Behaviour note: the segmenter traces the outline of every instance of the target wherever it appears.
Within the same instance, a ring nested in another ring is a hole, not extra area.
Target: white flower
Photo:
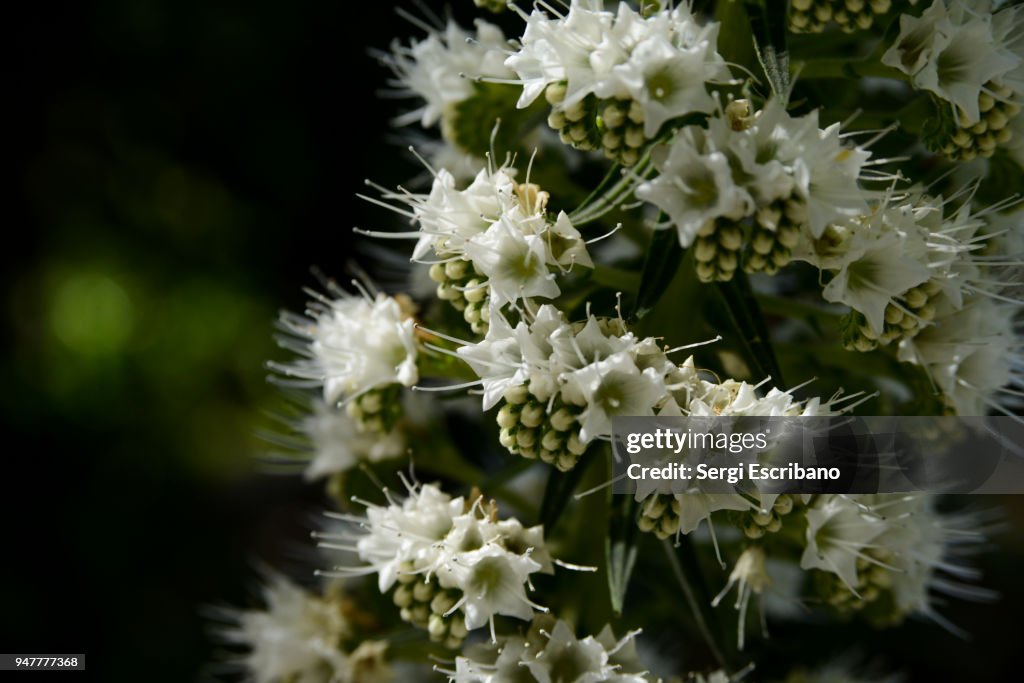
[[[458,190],[454,177],[444,169],[439,169],[428,196],[396,193],[385,196],[412,206],[415,221],[419,222],[418,241],[412,256],[413,260],[422,260],[432,253],[438,256],[462,255],[469,240],[484,233],[490,225],[497,221],[516,204],[515,193],[514,170],[502,168],[492,172],[486,169],[480,170],[466,188]]]
[[[521,663],[529,656],[529,645],[525,639],[513,636],[501,640],[500,650],[496,653],[491,646],[478,646],[467,648],[455,661],[455,670],[448,673],[450,683],[503,683],[517,680],[523,676],[524,668]]]
[[[934,0],[933,4],[918,18],[902,15],[900,23],[901,31],[896,41],[883,56],[882,61],[910,75],[915,88],[926,90],[951,103],[961,126],[973,125],[980,120],[979,97],[983,92],[993,93],[987,89],[989,82],[1007,80],[1009,85],[1019,87],[1020,71],[1024,60],[1019,41],[1019,33],[1024,17],[1019,7],[1008,7],[995,14],[977,10],[958,0],[952,1],[948,10],[942,0]]]
[[[567,15],[563,19],[553,20],[538,8],[529,15],[519,51],[507,58],[504,64],[517,74],[523,83],[523,92],[518,101],[520,109],[529,106],[551,82],[568,81],[567,104],[579,101],[593,89],[594,74],[590,66],[589,56],[599,45],[603,34],[611,24],[613,14],[596,9],[598,4],[573,0]]]
[[[590,315],[585,322],[570,324],[556,307],[543,305],[534,316],[528,313],[513,329],[501,315],[496,315],[483,341],[458,348],[456,355],[466,361],[479,376],[484,390],[484,410],[494,406],[507,390],[529,383],[529,392],[539,400],[546,401],[557,394],[568,403],[582,408],[580,438],[583,442],[611,436],[611,417],[618,415],[653,415],[655,408],[669,399],[665,376],[676,369],[652,339],[639,340],[617,320],[602,320]]]
[[[549,226],[544,236],[548,249],[549,258],[555,261],[549,265],[556,265],[569,268],[576,264],[589,268],[593,268],[593,263],[580,233],[574,226],[566,213],[562,210],[557,216],[555,222]]]
[[[842,219],[863,215],[867,210],[866,193],[858,185],[858,178],[871,153],[859,148],[844,146],[840,137],[840,124],[834,124],[824,129],[819,128],[817,110],[792,123],[802,124],[804,134],[793,137],[791,152],[794,156],[791,161],[796,193],[806,201],[807,223],[810,233],[816,238],[822,235],[829,224]]]
[[[881,59],[882,63],[900,70],[910,76],[917,74],[927,63],[934,60],[934,53],[944,48],[950,41],[953,29],[943,0],[936,0],[918,17],[907,14],[900,15],[900,32],[896,40],[884,54]]]
[[[653,406],[663,402],[667,394],[664,378],[653,367],[640,371],[628,352],[622,351],[568,374],[565,378],[565,394],[571,402],[580,398],[586,407],[581,418],[580,438],[586,442],[600,435],[610,434],[612,429],[611,418],[615,416],[654,416]]]
[[[532,573],[553,571],[553,562],[544,545],[543,529],[539,527],[524,528],[516,519],[498,521],[494,510],[486,511],[480,498],[470,502],[461,497],[451,498],[436,485],[408,485],[409,496],[399,503],[389,497],[389,505],[368,505],[365,520],[341,515],[348,522],[359,522],[359,529],[341,533],[321,534],[321,538],[353,542],[360,560],[378,575],[378,589],[387,593],[397,581],[436,582],[441,588],[456,590],[461,596],[443,609],[443,617],[459,610],[463,613],[467,630],[490,624],[493,632],[493,618],[499,614],[528,620],[535,609],[544,609],[529,600],[526,595]]]
[[[752,545],[746,548],[737,560],[725,586],[722,590],[712,601],[712,606],[717,606],[735,585],[737,589],[737,596],[735,607],[738,611],[738,633],[737,648],[742,650],[744,646],[745,634],[745,627],[748,605],[752,595],[762,595],[772,582],[766,567],[766,558],[764,550],[759,546]]]
[[[935,317],[942,307],[958,310],[967,296],[990,288],[996,278],[987,265],[991,258],[977,253],[983,246],[989,249],[997,243],[992,236],[979,232],[986,223],[965,204],[950,215],[944,215],[944,200],[919,194],[915,191],[897,198],[888,195],[873,207],[870,214],[850,223],[833,225],[825,239],[804,245],[793,255],[831,273],[831,279],[823,290],[823,296],[827,301],[846,304],[865,316],[871,340],[895,333],[897,338],[910,337],[936,323]],[[899,332],[897,323],[903,323],[904,334]],[[895,322],[885,317],[898,313]]]
[[[653,204],[666,213],[669,220],[678,230],[681,246],[688,247],[705,225],[717,218],[739,219],[751,212],[754,204],[750,194],[743,188],[736,185],[728,158],[720,151],[699,152],[695,143],[695,134],[688,129],[677,136],[669,148],[660,147],[652,157],[659,174],[655,178],[640,185],[636,191],[636,196]]]
[[[859,180],[870,153],[862,148],[842,145],[838,123],[821,130],[817,111],[798,118],[791,117],[777,101],[771,99],[762,111],[745,123],[736,120],[731,108],[742,103],[735,102],[709,120],[707,131],[685,128],[671,142],[654,150],[651,157],[659,174],[636,189],[636,197],[650,202],[666,213],[679,232],[681,245],[689,246],[700,231],[722,217],[736,222],[763,208],[769,211],[757,213],[760,225],[774,231],[778,222],[777,208],[771,207],[772,201],[793,198],[799,202],[786,211],[790,220],[805,227],[812,238],[819,238],[830,224],[867,214],[870,193],[860,187]]]
[[[963,513],[940,514],[935,510],[933,497],[926,494],[884,494],[867,496],[821,495],[807,511],[807,545],[800,564],[803,569],[816,569],[835,574],[851,593],[863,600],[860,590],[877,592],[866,596],[875,599],[879,590],[890,591],[896,617],[918,612],[952,628],[935,610],[935,593],[978,599],[989,597],[989,592],[962,582],[977,577],[977,573],[965,565],[961,558],[972,546],[976,547],[985,539],[979,531],[979,515]]]
[[[847,254],[847,260],[824,289],[822,295],[826,301],[843,303],[863,314],[876,334],[881,334],[884,327],[886,307],[898,296],[915,286],[926,282],[931,276],[931,270],[912,253],[906,251],[907,244],[896,231],[877,232],[873,230],[865,230],[858,233]]]
[[[514,681],[541,683],[649,683],[650,679],[637,660],[635,638],[638,632],[633,632],[618,640],[607,625],[597,636],[576,637],[572,628],[566,622],[545,616],[536,617],[526,636],[513,635],[500,638],[497,644],[470,648],[457,658],[455,672],[447,672],[452,683],[507,683]]]
[[[359,557],[378,573],[378,588],[383,593],[390,589],[402,572],[410,571],[405,568],[411,565],[416,573],[433,571],[446,560],[439,543],[445,539],[454,527],[454,519],[464,513],[464,501],[460,498],[453,499],[435,486],[430,484],[410,489],[408,497],[400,504],[367,507],[364,533],[360,535],[356,546]]]
[[[323,597],[311,594],[281,575],[269,571],[263,589],[264,609],[228,611],[225,616],[233,625],[220,632],[229,643],[245,646],[249,652],[239,659],[251,680],[261,683],[278,683],[285,680],[301,683],[383,683],[392,680],[391,671],[383,659],[387,644],[379,641],[364,641],[351,652],[346,652],[342,645],[354,635],[353,627],[346,618],[341,594],[334,587]]]
[[[405,438],[400,430],[394,429],[385,434],[360,430],[355,421],[343,411],[320,401],[314,401],[310,415],[304,417],[298,425],[299,431],[310,439],[311,459],[304,472],[305,479],[311,480],[352,469],[362,462],[377,462],[401,456],[406,450]]]
[[[707,81],[723,76],[724,67],[708,69],[709,62],[721,64],[721,58],[714,52],[717,24],[708,39],[691,47],[679,48],[662,36],[654,36],[643,41],[634,49],[627,62],[614,67],[613,73],[625,86],[633,100],[640,102],[644,112],[644,135],[653,139],[665,122],[692,112],[711,112],[715,107],[714,101],[707,91]]]
[[[504,615],[529,620],[537,606],[529,600],[526,594],[526,586],[532,573],[540,571],[541,565],[526,554],[511,553],[495,543],[489,543],[482,548],[454,556],[439,570],[438,577],[442,587],[457,588],[463,592],[463,598],[458,603],[465,613],[466,628],[472,630],[493,622],[494,615]]]
[[[995,41],[990,16],[977,16],[971,20],[955,28],[955,32],[946,46],[936,51],[934,55],[914,77],[914,83],[918,88],[930,91],[957,106],[957,113],[962,112],[961,124],[968,125],[980,121],[979,96],[988,82],[1016,68],[1021,58],[1005,53]]]
[[[857,579],[857,562],[877,537],[886,531],[886,526],[878,516],[863,508],[847,496],[820,496],[814,505],[807,510],[806,545],[800,563],[802,569],[817,569],[835,574],[847,588],[856,593]]]
[[[527,297],[555,298],[561,291],[547,265],[549,259],[547,246],[543,238],[535,234],[525,234],[510,216],[503,216],[482,234],[466,244],[465,253],[481,273],[487,276],[493,303],[498,306]]]
[[[476,20],[476,35],[470,34],[450,19],[443,31],[432,32],[423,40],[414,42],[408,47],[394,43],[390,54],[381,55],[381,59],[396,75],[391,83],[400,93],[420,98],[425,101],[422,106],[401,116],[397,122],[401,125],[418,119],[423,127],[431,127],[449,113],[453,106],[473,96],[474,77],[508,78],[513,74],[503,63],[509,44],[498,27],[481,20]]]
[[[329,292],[337,298],[320,298],[310,303],[305,315],[282,313],[279,326],[299,340],[281,343],[305,357],[288,364],[270,364],[274,369],[287,376],[308,380],[308,386],[322,386],[324,401],[336,403],[391,384],[411,386],[418,381],[417,356],[413,319],[408,311],[409,305],[379,292],[374,299],[366,294],[353,297],[334,285]]]
[[[687,6],[667,7],[645,18],[625,3],[620,4],[616,14],[603,10],[600,3],[572,0],[566,15],[552,18],[538,8],[526,18],[527,25],[518,51],[506,59],[505,64],[516,73],[523,85],[518,107],[528,107],[551,83],[566,82],[564,106],[572,106],[591,94],[601,98],[632,99],[641,105],[645,118],[645,134],[652,137],[666,120],[691,112],[709,112],[714,106],[707,90],[707,83],[728,80],[729,72],[716,48],[718,25],[712,23],[705,27],[698,25]]]
[[[1024,349],[1015,328],[1015,321],[1019,315],[1019,305],[996,301],[986,296],[974,296],[959,310],[950,310],[936,318],[935,323],[910,340],[901,343],[899,354],[901,360],[923,365],[958,415],[985,415],[992,409],[1006,413],[1012,408],[1019,392],[1024,389]]]
[[[390,208],[409,217],[419,228],[409,233],[365,233],[373,236],[417,239],[411,260],[429,263],[442,263],[462,259],[470,262],[483,277],[492,306],[501,307],[528,297],[554,298],[560,293],[555,275],[577,265],[593,267],[583,239],[565,212],[560,212],[552,223],[546,210],[548,194],[534,184],[515,182],[515,168],[482,169],[467,187],[459,189],[453,175],[444,169],[437,171],[429,195],[384,191],[384,199],[399,205]],[[408,206],[411,212],[399,206]]]
[[[633,639],[633,633],[610,648],[591,635],[579,640],[565,621],[558,621],[548,635],[548,641],[545,647],[532,658],[523,663],[538,683],[586,683],[606,681],[610,683],[647,683],[643,673],[619,673],[619,668],[611,662],[612,652]]]
[[[987,590],[964,582],[978,579],[978,572],[964,563],[963,557],[986,540],[979,530],[980,521],[977,514],[965,513],[940,514],[935,508],[935,498],[929,495],[883,496],[865,497],[859,501],[883,517],[887,526],[887,531],[876,539],[875,545],[891,558],[891,587],[897,609],[904,614],[917,613],[945,623],[936,610],[936,594],[979,600],[992,598],[992,594]]]

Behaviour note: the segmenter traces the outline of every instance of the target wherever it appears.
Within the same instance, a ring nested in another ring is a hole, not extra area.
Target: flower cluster
[[[959,415],[984,415],[993,410],[999,413],[1009,414],[1020,405],[1020,396],[1024,388],[1024,345],[1021,340],[1021,306],[1014,302],[981,295],[973,297],[960,309],[945,305],[937,311],[935,323],[911,339],[900,342],[899,359],[924,367],[942,395],[947,410]]]
[[[411,259],[431,265],[430,276],[437,284],[437,295],[461,310],[476,333],[483,333],[489,325],[492,307],[500,308],[528,297],[554,298],[561,293],[555,276],[577,265],[588,267],[593,265],[583,239],[564,211],[552,216],[547,210],[549,195],[534,184],[515,182],[515,168],[482,169],[467,187],[459,189],[454,177],[443,169],[437,172],[430,193],[425,195],[385,192],[384,199],[409,206],[418,230],[412,233],[371,233],[383,237],[408,237],[418,239]]]
[[[923,328],[933,323],[940,305],[960,308],[966,295],[973,291],[981,272],[971,253],[983,247],[986,238],[978,233],[984,222],[972,214],[967,204],[954,212],[947,212],[942,200],[917,194],[896,200],[887,199],[876,205],[872,212],[846,224],[833,224],[823,237],[798,256],[831,276],[821,294],[827,301],[845,304],[855,312],[845,320],[844,340],[848,348],[864,352],[903,339],[911,338]]]
[[[289,335],[281,339],[281,345],[303,357],[288,364],[272,363],[271,367],[286,377],[296,379],[291,385],[303,387],[322,387],[323,397],[328,404],[349,403],[368,394],[399,386],[413,386],[418,380],[417,356],[418,350],[414,332],[413,307],[410,300],[378,294],[374,297],[364,292],[357,296],[349,295],[335,285],[330,285],[330,292],[335,298],[319,296],[310,303],[305,314],[282,313],[279,326]]]
[[[774,272],[788,263],[797,244],[821,236],[829,224],[867,213],[867,195],[858,182],[870,154],[861,148],[843,145],[838,123],[821,130],[816,112],[800,117],[791,117],[777,100],[772,100],[754,116],[747,101],[735,100],[708,121],[707,130],[690,126],[678,132],[672,140],[654,150],[654,163],[659,175],[637,187],[636,196],[657,206],[667,217],[662,227],[675,227],[682,247],[693,246],[698,276],[702,281],[729,280],[741,264],[747,272]]]
[[[1008,7],[994,13],[977,11],[962,0],[936,0],[919,16],[905,14],[900,17],[900,34],[882,58],[882,62],[899,70],[910,77],[914,88],[930,92],[939,102],[940,123],[931,140],[933,145],[952,158],[968,160],[977,156],[990,157],[998,145],[1009,141],[1012,134],[1006,124],[1020,112],[1019,100],[1024,94],[1024,12],[1020,7]]]
[[[980,599],[990,593],[961,582],[978,578],[976,571],[966,565],[964,559],[984,541],[978,516],[967,514],[942,514],[936,511],[934,498],[930,496],[889,494],[872,496],[821,496],[806,508],[805,548],[799,562],[802,569],[816,571],[815,591],[835,609],[862,612],[866,618],[882,624],[897,622],[914,613],[941,620],[935,609],[935,593]]]
[[[484,411],[504,401],[497,419],[502,429],[501,442],[511,451],[528,458],[540,458],[565,470],[570,469],[586,449],[586,444],[596,438],[607,438],[611,433],[611,418],[617,415],[650,416],[673,400],[669,388],[678,370],[653,339],[638,339],[619,319],[590,316],[583,323],[570,323],[558,308],[546,304],[513,327],[503,316],[495,319],[483,341],[461,347],[456,352],[481,378]]]
[[[936,512],[934,499],[926,495],[883,494],[868,496],[833,495],[785,497],[786,528],[771,534],[747,535],[750,540],[738,556],[726,584],[713,603],[719,604],[735,587],[738,591],[735,606],[740,613],[738,640],[742,648],[748,604],[753,596],[789,603],[817,604],[844,616],[857,614],[877,627],[896,625],[911,615],[922,615],[953,629],[936,608],[939,594],[981,600],[989,598],[992,593],[965,582],[976,580],[979,574],[965,562],[983,542],[982,520],[977,514]]]
[[[684,491],[678,491],[678,482],[645,479],[637,482],[635,497],[641,504],[637,522],[641,530],[652,533],[662,539],[693,532],[715,512],[723,510],[736,511],[736,523],[748,538],[755,539],[780,530],[783,517],[792,511],[794,504],[792,496],[761,493],[757,484],[740,479],[730,492],[723,492],[720,482],[696,480]],[[825,401],[817,397],[799,401],[790,393],[773,387],[761,395],[760,386],[734,380],[715,382],[700,378],[690,357],[680,368],[685,376],[687,401],[679,403],[676,410],[661,412],[665,415],[684,415],[694,417],[737,417],[744,416],[777,417],[791,416],[818,417],[836,415],[853,407],[850,403],[857,395],[842,396],[838,394]],[[672,453],[664,462],[681,462],[679,455]],[[695,465],[701,455],[695,451],[692,455]],[[740,464],[734,456],[729,464]]]
[[[283,420],[288,431],[284,434],[267,434],[266,439],[281,450],[270,453],[276,462],[298,462],[304,465],[303,475],[308,480],[314,480],[351,470],[363,463],[376,463],[398,458],[406,453],[407,443],[405,433],[397,424],[389,430],[384,429],[384,416],[390,422],[398,420],[390,415],[381,416],[384,407],[379,392],[368,392],[342,410],[330,405],[318,398],[310,400],[301,417]],[[364,406],[359,410],[362,417],[370,413],[373,417],[360,420],[351,416],[350,406]],[[397,402],[388,407],[388,413],[401,412],[402,406]],[[370,408],[378,408],[371,413]]]
[[[476,20],[474,32],[469,32],[450,19],[443,27],[429,32],[425,38],[406,47],[397,41],[390,51],[379,55],[381,62],[392,70],[395,77],[391,84],[399,95],[420,100],[422,104],[397,118],[396,125],[407,125],[418,121],[426,130],[439,124],[444,145],[434,149],[431,155],[436,162],[452,159],[479,159],[496,146],[502,150],[515,149],[517,139],[529,126],[533,111],[517,109],[515,88],[506,83],[515,75],[503,64],[512,47],[498,27],[483,20]],[[497,121],[502,122],[494,127],[480,125],[481,120]]]
[[[505,64],[515,72],[523,84],[519,107],[527,107],[543,93],[553,109],[548,121],[566,143],[583,150],[602,150],[606,156],[628,166],[635,164],[646,141],[655,137],[664,123],[694,112],[709,112],[715,107],[707,86],[730,79],[729,71],[716,49],[718,28],[716,23],[699,24],[685,3],[643,15],[623,2],[616,13],[604,10],[600,1],[572,0],[565,15],[552,16],[539,8],[527,17],[519,50],[507,58]]]
[[[381,60],[391,68],[395,76],[394,85],[400,94],[423,100],[423,104],[400,117],[396,122],[403,125],[417,121],[426,128],[441,124],[442,133],[446,138],[455,139],[454,133],[459,127],[457,120],[459,105],[473,97],[475,83],[482,77],[504,78],[512,75],[510,70],[503,64],[509,44],[498,27],[483,20],[476,21],[476,32],[471,34],[450,19],[442,31],[432,32],[424,39],[405,46],[395,42],[390,53],[381,55]]]
[[[495,616],[501,615],[530,620],[535,609],[545,611],[526,597],[532,573],[553,571],[552,560],[544,544],[543,527],[526,528],[515,518],[499,520],[495,503],[484,504],[482,496],[452,498],[434,484],[409,486],[408,498],[383,505],[368,505],[365,518],[340,517],[358,523],[359,531],[321,534],[328,548],[332,547],[331,539],[354,541],[358,558],[377,574],[380,593],[392,592],[393,601],[400,609],[403,620],[428,631],[432,639],[455,649],[470,631],[489,624],[493,637]]]
[[[745,680],[752,669],[719,644],[702,611],[734,606],[737,644],[745,648],[752,601],[766,618],[860,618],[878,629],[921,615],[955,630],[939,612],[942,596],[985,599],[966,560],[980,547],[989,517],[925,493],[835,494],[825,488],[783,493],[745,465],[769,463],[776,443],[758,452],[717,454],[691,444],[642,454],[656,465],[628,497],[592,494],[619,481],[604,476],[618,453],[610,442],[615,418],[832,418],[864,405],[880,414],[952,415],[1019,414],[1024,394],[1023,212],[1013,194],[1024,174],[1024,142],[1012,136],[1024,87],[1024,10],[962,0],[942,0],[911,10],[914,1],[792,0],[786,13],[766,11],[762,3],[716,3],[716,24],[694,14],[695,3],[621,3],[612,11],[596,0],[566,0],[560,9],[541,0],[530,14],[508,5],[525,23],[517,37],[481,20],[472,32],[439,20],[423,40],[395,44],[381,59],[394,71],[393,88],[419,101],[396,124],[419,123],[430,138],[430,189],[376,189],[369,201],[409,219],[407,231],[358,231],[379,238],[413,240],[410,291],[443,304],[418,307],[406,295],[348,294],[333,284],[300,315],[282,315],[283,345],[300,359],[274,365],[279,383],[305,390],[307,412],[278,443],[302,459],[307,479],[326,477],[340,527],[315,534],[329,551],[347,553],[326,576],[376,578],[357,589],[383,605],[364,641],[351,605],[330,588],[321,597],[276,580],[267,591],[267,610],[234,614],[234,640],[252,650],[244,664],[260,680],[375,682],[387,679],[384,639],[441,654],[434,672],[456,682],[641,683],[680,679],[669,662],[638,663],[635,632],[620,626],[648,622],[685,645],[671,600],[687,599],[708,651],[724,668],[687,677],[698,683]],[[602,567],[601,581],[567,580],[551,553],[556,544]],[[787,32],[867,29],[905,10],[887,37],[830,35],[836,45],[810,34],[783,44]],[[731,466],[726,474],[667,480],[657,466],[681,462]],[[871,679],[839,664],[795,673],[785,683]],[[431,404],[431,420],[414,419],[410,390],[460,392]],[[390,460],[405,454],[440,484],[410,484]],[[631,584],[632,567],[675,577],[679,585]],[[477,487],[484,487],[520,516],[503,518]],[[783,376],[827,387],[809,399]],[[609,240],[592,249],[580,229],[591,224]],[[666,556],[643,554],[655,539],[661,540]],[[473,644],[470,631],[487,628],[490,639]],[[702,584],[719,590],[699,604]],[[397,477],[408,494],[389,493]],[[477,0],[495,11],[507,3]]]
[[[577,637],[569,623],[544,615],[535,618],[525,636],[516,635],[500,638],[498,643],[470,648],[464,655],[456,658],[454,671],[447,672],[451,683],[497,683],[501,681],[522,681],[526,683],[547,683],[552,681],[607,683],[649,683],[652,679],[641,666],[636,652],[635,641],[636,631],[616,640],[610,626],[606,626],[597,636]]]
[[[256,683],[276,683],[286,680],[299,683],[387,683],[392,680],[392,670],[385,659],[388,643],[380,640],[359,640],[351,605],[337,585],[330,586],[323,596],[311,594],[282,575],[269,572],[263,590],[264,609],[224,610],[217,616],[229,625],[218,629],[217,635],[226,643],[247,650],[232,663],[234,667],[247,672]]]

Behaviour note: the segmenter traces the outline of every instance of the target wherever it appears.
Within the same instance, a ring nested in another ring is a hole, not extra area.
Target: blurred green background
[[[382,218],[353,197],[365,176],[396,182],[412,172],[384,142],[390,108],[372,97],[385,76],[366,53],[414,30],[395,16],[392,3],[108,0],[98,2],[34,4],[11,21],[15,70],[7,110],[16,119],[7,132],[16,170],[15,209],[4,222],[2,325],[5,348],[0,365],[0,398],[6,433],[0,585],[3,652],[86,652],[91,680],[194,681],[211,654],[198,608],[205,603],[247,603],[254,560],[301,570],[310,518],[322,501],[315,487],[253,472],[259,411],[273,403],[262,362],[276,354],[270,332],[277,308],[300,308],[311,264],[338,276],[352,253],[350,227]],[[1018,531],[1001,537],[1001,550],[984,558],[987,582],[1006,596],[994,606],[954,605],[951,618],[978,636],[974,644],[961,641],[928,624],[879,635],[851,626],[828,632],[832,647],[846,646],[916,670],[915,680],[1000,680],[1014,656],[1024,590],[1016,574],[1024,559]],[[778,629],[779,667],[804,658],[821,628]],[[1021,505],[1008,499],[1011,519],[1021,519]]]
[[[299,481],[254,474],[255,426],[273,401],[262,364],[276,353],[271,329],[279,307],[302,308],[311,264],[339,277],[350,254],[350,230],[364,209],[352,194],[379,163],[386,119],[372,97],[382,73],[367,54],[367,46],[385,47],[396,22],[391,5],[355,8],[345,3],[169,0],[32,3],[11,20],[15,71],[6,109],[16,117],[6,136],[14,153],[16,205],[4,222],[2,405],[6,434],[2,535],[4,562],[0,562],[0,651],[84,651],[95,680],[192,681],[209,654],[198,609],[207,602],[249,603],[254,560],[297,566],[320,495]]]

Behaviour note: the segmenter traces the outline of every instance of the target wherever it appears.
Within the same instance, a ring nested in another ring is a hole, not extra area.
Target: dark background
[[[4,218],[2,318],[4,351],[0,366],[0,408],[5,419],[0,578],[0,652],[86,652],[90,678],[107,681],[193,681],[211,654],[198,610],[202,604],[249,602],[254,560],[297,567],[310,517],[321,503],[316,487],[252,472],[259,412],[273,401],[262,364],[276,353],[270,333],[277,308],[300,308],[311,264],[338,275],[353,256],[350,227],[386,218],[353,197],[366,176],[396,183],[413,171],[384,140],[391,108],[373,97],[385,74],[365,51],[414,32],[386,3],[154,0],[110,0],[78,3],[36,3],[8,21],[14,74],[6,81],[7,145],[15,173],[13,210]],[[1018,531],[1002,536],[1000,551],[984,557],[987,581],[1006,596],[993,606],[955,605],[946,613],[977,636],[970,644],[925,623],[879,634],[856,628],[776,630],[777,665],[803,661],[817,638],[915,669],[914,680],[1002,680],[1016,652],[1024,590],[1017,574],[1024,560]],[[458,0],[459,15],[472,11],[470,0]],[[1012,519],[1021,506],[1008,499]]]
[[[362,180],[395,160],[382,143],[388,116],[373,94],[385,74],[367,54],[367,46],[387,47],[394,29],[412,34],[387,3],[160,0],[109,0],[97,2],[36,3],[9,22],[14,78],[6,84],[7,148],[14,154],[16,210],[4,220],[2,321],[6,348],[0,368],[5,425],[0,577],[0,652],[87,652],[90,678],[106,680],[192,681],[209,654],[198,607],[210,602],[250,603],[254,560],[286,565],[302,550],[309,518],[321,503],[316,487],[252,472],[259,412],[274,403],[262,363],[276,354],[271,331],[278,308],[301,308],[312,264],[338,276],[351,257],[351,227],[369,212],[353,195]]]

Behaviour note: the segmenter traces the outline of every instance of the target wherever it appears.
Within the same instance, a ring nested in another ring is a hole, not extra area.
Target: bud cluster
[[[636,164],[647,141],[644,131],[644,111],[639,102],[626,98],[615,98],[601,99],[592,94],[569,105],[565,105],[566,83],[558,82],[547,86],[544,95],[553,108],[547,119],[548,125],[558,132],[563,143],[584,151],[600,151],[608,158],[628,167]]]
[[[442,264],[436,263],[430,267],[429,276],[437,285],[436,292],[439,299],[447,301],[457,310],[463,313],[463,317],[470,326],[474,333],[482,335],[486,333],[490,314],[489,295],[486,278],[478,271],[471,261],[459,257]]]

